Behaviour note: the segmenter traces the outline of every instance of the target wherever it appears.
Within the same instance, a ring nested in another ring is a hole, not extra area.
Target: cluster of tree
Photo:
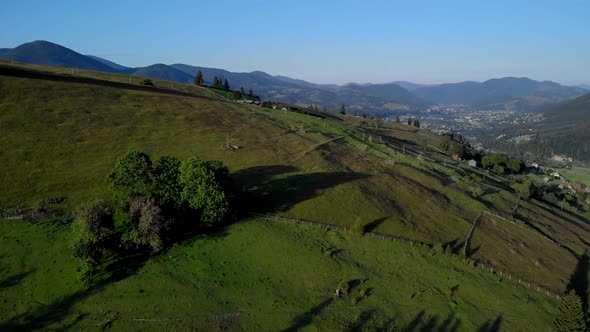
[[[230,86],[228,81],[229,80],[220,78],[221,77],[214,76],[213,81],[213,87],[220,89],[222,89],[228,91],[230,90]]]
[[[590,193],[582,190],[579,191],[574,194],[569,191],[564,191],[550,184],[547,184],[540,181],[531,181],[531,179],[526,179],[519,181],[514,181],[511,183],[511,187],[518,196],[517,203],[514,210],[518,207],[518,202],[521,198],[526,200],[532,198],[545,201],[563,210],[585,214],[588,217],[590,217]]]
[[[407,125],[412,126],[412,125],[418,128],[420,128],[420,123],[418,119],[412,119],[410,116],[407,121]],[[397,118],[396,121],[397,123]]]
[[[521,160],[515,159],[510,159],[507,155],[503,154],[494,154],[493,153],[484,155],[481,161],[483,168],[487,169],[491,169],[496,172],[500,174],[521,174],[526,168],[524,164]]]
[[[74,224],[76,238],[73,247],[73,255],[82,261],[83,280],[92,275],[100,264],[103,256],[108,252],[116,252],[118,247],[127,250],[155,253],[159,252],[187,232],[206,229],[224,220],[228,215],[232,193],[228,168],[219,161],[206,161],[193,157],[181,161],[173,157],[163,156],[153,165],[149,156],[140,152],[130,152],[120,157],[108,179],[113,194],[110,205],[102,201],[85,204],[80,210]]]

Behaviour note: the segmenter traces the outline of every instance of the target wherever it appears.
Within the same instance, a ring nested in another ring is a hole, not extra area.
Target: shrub
[[[350,227],[350,231],[355,234],[362,235],[366,234],[365,233],[365,226],[361,219],[359,218],[357,218],[356,222]]]
[[[155,86],[152,80],[150,79],[145,79],[139,82],[140,85],[151,86]]]

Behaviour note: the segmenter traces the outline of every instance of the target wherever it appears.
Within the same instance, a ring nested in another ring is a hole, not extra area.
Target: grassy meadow
[[[497,324],[504,330],[515,331],[531,330],[548,331],[554,311],[555,299],[478,268],[445,254],[436,254],[430,249],[304,226],[252,219],[235,224],[214,236],[189,238],[159,256],[112,268],[114,278],[85,292],[73,272],[76,265],[68,250],[69,229],[66,221],[7,221],[0,224],[3,244],[0,248],[0,329],[54,329],[91,330],[106,326],[115,331],[142,330],[306,330],[363,330],[403,329],[417,331],[423,328],[445,328],[466,331]],[[347,294],[341,299],[334,296],[335,288],[345,284],[350,285]]]

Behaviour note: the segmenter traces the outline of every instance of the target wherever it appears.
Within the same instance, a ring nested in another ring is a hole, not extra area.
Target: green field
[[[155,80],[156,88],[141,87],[124,75],[78,71],[74,77],[65,69],[21,65],[25,72],[13,73],[8,65],[0,65],[0,210],[13,215],[17,207],[32,211],[57,198],[65,198],[59,209],[68,213],[87,200],[110,197],[106,179],[120,155],[136,149],[148,153],[154,160],[167,154],[181,159],[193,156],[221,160],[228,167],[244,201],[249,203],[241,213],[266,212],[348,227],[360,223],[369,231],[411,239],[435,246],[445,246],[459,253],[475,218],[484,210],[509,218],[517,198],[508,185],[509,181],[492,175],[480,184],[466,180],[473,174],[483,178],[482,171],[459,164],[438,152],[441,136],[398,123],[375,129],[355,118],[344,118],[344,122],[300,114],[234,103],[200,87]],[[191,325],[205,330],[213,328],[249,329],[287,328],[299,320],[323,330],[343,330],[361,321],[378,328],[392,318],[395,326],[405,326],[418,317],[421,325],[435,316],[438,324],[453,315],[467,331],[502,317],[502,325],[525,331],[527,319],[548,327],[556,302],[519,288],[490,273],[477,272],[458,259],[417,252],[402,245],[339,235],[307,228],[250,221],[229,227],[222,236],[189,239],[166,252],[141,263],[141,267],[90,292],[80,290],[69,248],[68,227],[61,221],[1,221],[3,239],[0,247],[1,291],[19,302],[5,300],[0,315],[8,324],[26,327],[55,320],[85,329],[108,320],[121,330],[138,328],[159,329]],[[490,220],[475,232],[469,257],[557,294],[562,294],[578,264],[576,256],[589,249],[590,228],[587,219],[535,200],[522,200],[520,204],[518,226]],[[327,302],[340,280],[368,279],[375,292],[355,305],[347,301]],[[449,298],[448,288],[458,284],[461,301]],[[472,196],[474,185],[480,189],[482,195]],[[339,254],[323,254],[332,247]],[[45,316],[56,310],[61,317]],[[239,147],[229,151],[226,145]]]
[[[430,249],[374,239],[353,234],[261,220],[250,220],[239,223],[212,237],[188,239],[158,257],[113,268],[113,273],[122,272],[106,283],[89,291],[83,291],[73,272],[75,264],[68,251],[69,229],[67,224],[57,220],[40,222],[6,221],[0,223],[1,244],[0,249],[0,328],[89,330],[106,324],[116,331],[140,330],[288,330],[380,330],[387,327],[409,327],[416,323],[417,328],[452,326],[467,331],[498,321],[503,330],[512,331],[530,330],[545,331],[551,322],[555,300],[534,290],[465,263],[457,258],[434,253]],[[352,286],[345,298],[334,298],[333,293],[343,281]]]
[[[590,168],[582,167],[570,167],[572,168],[564,169],[560,169],[559,171],[566,179],[575,181],[585,185],[586,186],[590,186]]]

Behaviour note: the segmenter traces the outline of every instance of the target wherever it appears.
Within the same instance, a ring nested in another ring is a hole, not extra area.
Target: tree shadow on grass
[[[11,287],[17,285],[20,281],[33,272],[34,271],[29,271],[27,272],[21,273],[10,276],[2,280],[0,280],[0,291],[2,291],[2,289]]]
[[[150,256],[146,254],[139,254],[135,253],[126,255],[117,259],[113,259],[104,265],[101,273],[95,276],[97,282],[91,288],[79,290],[63,298],[25,313],[16,316],[5,322],[0,323],[0,331],[18,331],[47,330],[51,324],[59,324],[59,328],[52,327],[51,329],[64,330],[68,330],[89,314],[73,310],[74,306],[81,301],[101,291],[105,287],[110,284],[124,279],[136,273],[145,263]],[[67,317],[72,315],[76,316],[72,320]]]
[[[372,232],[380,226],[386,219],[386,217],[382,217],[374,220],[370,222],[364,226],[364,232]]]
[[[477,329],[477,332],[499,332],[501,327],[501,325],[503,320],[502,315],[500,315],[494,320],[489,320],[485,323],[481,327]]]
[[[297,168],[285,165],[274,165],[272,166],[259,166],[238,171],[232,175],[236,182],[241,188],[241,194],[238,199],[240,211],[242,215],[252,212],[287,211],[295,205],[306,200],[311,199],[321,194],[322,190],[368,177],[368,175],[352,172],[325,172],[301,174],[284,175],[288,173],[293,173]]]
[[[428,331],[451,332],[455,332],[460,330],[461,322],[457,319],[453,313],[449,314],[444,320],[440,320],[439,316],[432,316],[426,317],[426,313],[422,309],[416,316],[412,321],[401,330],[405,332],[423,332]]]
[[[578,257],[578,262],[575,269],[571,276],[566,289],[566,293],[573,290],[581,299],[584,310],[586,312],[588,308],[589,284],[589,280],[588,275],[590,271],[590,260],[588,255],[589,254],[585,253]]]
[[[293,332],[298,331],[305,327],[313,322],[314,317],[318,316],[325,308],[331,304],[335,300],[332,298],[328,298],[319,304],[315,306],[308,311],[294,318],[292,326],[282,331],[287,332]]]

